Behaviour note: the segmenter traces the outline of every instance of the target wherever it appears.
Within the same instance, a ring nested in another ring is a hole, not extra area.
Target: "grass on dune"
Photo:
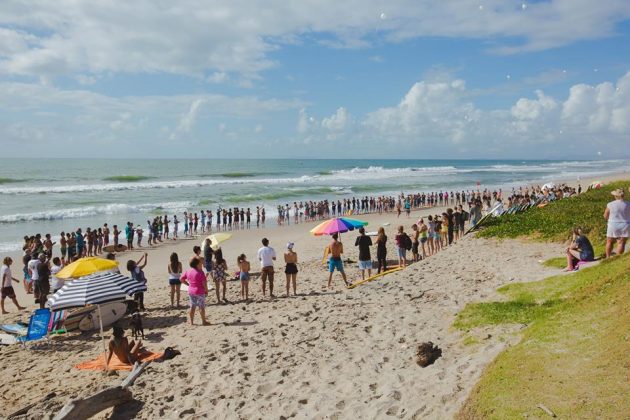
[[[499,218],[491,219],[479,233],[481,237],[513,238],[520,237],[529,237],[549,241],[565,241],[570,238],[570,232],[574,226],[581,226],[595,247],[601,247],[605,241],[606,229],[606,222],[602,216],[607,203],[613,199],[610,192],[617,188],[627,189],[630,185],[630,181],[619,181],[607,185],[602,188],[588,191],[577,197],[555,201],[542,208],[535,208],[525,212],[513,215],[506,215]]]
[[[521,342],[500,354],[485,371],[458,415],[459,419],[501,419],[543,417],[548,416],[536,406],[543,404],[562,418],[625,418],[630,411],[630,337],[630,252],[570,275],[555,276],[537,282],[508,284],[498,290],[506,298],[502,301],[469,304],[458,314],[454,326],[463,330],[482,326],[515,323],[526,324]],[[539,240],[564,241],[568,239],[573,226],[580,225],[592,241],[597,255],[603,250],[606,228],[603,212],[606,204],[612,199],[610,191],[616,188],[628,188],[630,180],[611,184],[601,189],[587,192],[578,197],[554,202],[540,209],[492,220],[479,236],[500,238],[527,237]],[[567,258],[560,256],[543,263],[551,267],[565,267]]]
[[[467,306],[457,317],[456,326],[463,329],[481,325],[516,322],[529,324],[520,343],[506,350],[487,368],[458,415],[459,419],[499,419],[541,417],[547,416],[536,405],[543,404],[562,418],[624,418],[630,411],[630,338],[630,254],[624,254],[568,276],[558,276],[532,283],[512,284],[499,289],[508,299],[504,302],[479,303]]]

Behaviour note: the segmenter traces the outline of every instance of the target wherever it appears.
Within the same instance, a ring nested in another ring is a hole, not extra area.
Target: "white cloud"
[[[207,81],[211,83],[216,83],[218,84],[225,83],[229,78],[228,74],[225,72],[215,72],[208,76],[206,80]]]
[[[323,127],[331,131],[340,131],[344,130],[349,122],[349,116],[347,111],[345,107],[341,107],[331,116],[323,119],[321,123]]]
[[[178,127],[181,131],[188,132],[191,130],[197,119],[201,105],[206,101],[203,99],[195,99],[191,104],[188,112],[181,117]]]
[[[493,37],[493,49],[502,53],[541,50],[570,44],[579,40],[595,39],[614,35],[616,25],[630,17],[630,2],[623,0],[555,0],[530,4],[525,11],[504,0],[484,0],[484,9],[480,11],[476,2],[464,1],[401,0],[388,3],[387,19],[381,19],[382,1],[349,0],[344,2],[329,0],[293,2],[279,1],[266,2],[182,0],[174,4],[151,0],[92,2],[89,7],[73,0],[34,0],[27,2],[4,2],[0,8],[0,72],[16,75],[40,75],[161,72],[191,75],[219,83],[227,73],[249,74],[239,83],[250,84],[253,76],[275,65],[268,53],[288,44],[295,45],[309,40],[335,47],[350,48],[368,48],[376,32],[381,41],[392,42],[421,37],[459,37],[485,40]]]
[[[299,133],[306,133],[310,131],[313,126],[315,126],[316,122],[315,117],[309,116],[305,108],[301,108],[299,112],[298,120],[297,129]]]
[[[420,154],[423,148],[428,147],[432,155],[487,157],[492,156],[553,157],[593,152],[593,134],[598,136],[598,147],[605,147],[611,152],[627,156],[630,136],[630,71],[615,83],[606,82],[595,86],[580,84],[571,87],[566,100],[557,99],[539,90],[535,91],[536,99],[520,98],[508,109],[482,110],[473,103],[463,81],[422,81],[413,85],[397,106],[381,108],[367,114],[362,123],[364,129],[361,135],[366,145],[377,146],[379,140],[398,145],[407,150],[417,150]]]

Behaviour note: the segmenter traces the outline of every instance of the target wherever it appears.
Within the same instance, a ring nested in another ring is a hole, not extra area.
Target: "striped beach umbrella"
[[[142,292],[147,290],[146,284],[142,283],[118,273],[110,272],[102,272],[79,278],[66,283],[63,287],[48,300],[47,305],[54,311],[77,307],[83,307],[87,305],[97,305],[115,301],[124,300],[127,295],[131,295],[137,292]]]
[[[103,346],[104,353],[106,353],[105,338],[104,340],[102,317],[100,305],[105,303],[124,300],[127,295],[131,295],[137,292],[143,292],[147,290],[146,284],[114,272],[102,272],[78,278],[67,283],[47,301],[47,305],[54,311],[70,308],[79,307],[83,307],[89,305],[96,305],[99,316],[101,341]],[[108,370],[107,362],[104,369]]]
[[[355,219],[344,217],[339,217],[330,219],[321,223],[314,228],[310,230],[310,233],[316,236],[329,235],[336,233],[342,233],[350,231],[368,225],[368,222],[363,221]]]

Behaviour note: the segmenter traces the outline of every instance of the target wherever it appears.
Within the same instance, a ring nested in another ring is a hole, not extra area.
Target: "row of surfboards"
[[[71,311],[66,318],[63,327],[67,332],[76,331],[87,332],[100,329],[100,323],[102,318],[103,327],[109,326],[124,317],[128,306],[123,302],[112,302],[101,305],[100,316],[97,307],[92,305]],[[17,341],[15,337],[26,335],[28,330],[28,324],[19,323],[7,324],[0,325],[0,329],[6,334],[0,334],[0,344],[13,344]]]

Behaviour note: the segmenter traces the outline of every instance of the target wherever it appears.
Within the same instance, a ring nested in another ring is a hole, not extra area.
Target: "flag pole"
[[[104,336],[103,325],[102,319],[101,306],[97,304],[99,318],[100,330],[101,340],[104,352],[105,372],[107,375],[108,371],[107,350],[106,348]]]

